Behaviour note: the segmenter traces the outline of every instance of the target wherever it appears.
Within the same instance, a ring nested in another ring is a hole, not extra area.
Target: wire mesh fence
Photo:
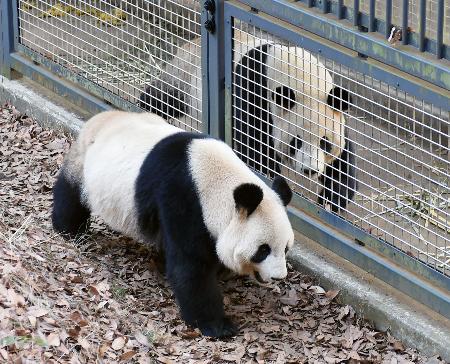
[[[200,36],[200,11],[199,2],[195,0],[160,0],[156,1],[136,0],[32,0],[19,0],[19,19],[20,43],[25,46],[62,66],[128,101],[136,105],[145,86],[159,80],[164,84],[176,79],[175,69],[178,73],[184,71],[185,62],[189,62],[191,67],[200,69],[200,42],[194,40]],[[188,130],[201,130],[201,119],[192,113],[178,125]],[[201,90],[201,79],[197,79],[190,85],[195,89]],[[140,104],[144,108],[149,107],[150,100],[146,99]],[[202,100],[195,100],[193,107],[199,109]],[[182,59],[177,65],[174,55]],[[187,41],[190,47],[185,46]]]
[[[286,176],[297,192],[333,211],[364,230],[445,274],[450,274],[450,210],[449,113],[415,98],[399,89],[385,84],[367,75],[360,74],[342,65],[273,37],[250,24],[236,24],[234,28],[233,146],[236,152],[251,166],[268,175],[280,173]],[[348,110],[337,102],[330,107],[329,91],[335,90],[336,86],[348,91],[349,97],[343,90],[337,97],[341,102],[352,101]]]

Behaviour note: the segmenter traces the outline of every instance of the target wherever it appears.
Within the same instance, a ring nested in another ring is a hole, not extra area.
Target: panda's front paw
[[[229,337],[237,335],[238,331],[237,327],[230,318],[224,317],[223,319],[211,322],[199,324],[198,326],[200,330],[204,336],[208,336],[216,338],[222,338]]]

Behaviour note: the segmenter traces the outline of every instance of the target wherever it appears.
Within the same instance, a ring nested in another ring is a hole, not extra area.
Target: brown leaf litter
[[[186,326],[181,319],[167,283],[157,270],[151,248],[141,246],[124,237],[112,232],[99,222],[93,222],[92,234],[76,242],[67,242],[53,232],[49,216],[51,205],[51,190],[56,173],[71,142],[70,138],[58,132],[44,128],[8,105],[0,109],[0,362],[15,363],[104,363],[123,362],[146,363],[405,363],[441,363],[438,357],[426,358],[416,351],[406,347],[388,333],[379,332],[356,316],[353,307],[338,305],[339,290],[331,290],[327,292],[310,278],[291,269],[286,281],[264,287],[244,278],[230,279],[223,283],[226,310],[240,326],[240,335],[226,341],[217,341],[201,336],[198,330]]]

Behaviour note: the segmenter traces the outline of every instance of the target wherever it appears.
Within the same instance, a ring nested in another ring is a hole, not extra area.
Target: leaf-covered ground
[[[339,363],[441,363],[438,357],[426,358],[386,333],[377,332],[368,324],[357,318],[352,307],[338,304],[339,291],[326,292],[309,278],[291,270],[286,281],[264,287],[244,278],[228,279],[223,285],[227,312],[239,323],[241,335],[227,341],[217,341],[201,336],[198,331],[185,326],[180,317],[171,292],[164,278],[159,274],[150,249],[111,232],[98,222],[94,222],[91,235],[76,243],[63,240],[53,232],[49,217],[52,183],[71,140],[62,134],[42,127],[10,106],[0,107],[0,362],[22,363],[109,363],[118,362],[159,363]]]

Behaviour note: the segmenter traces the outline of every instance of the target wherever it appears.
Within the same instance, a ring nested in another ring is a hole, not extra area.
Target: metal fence
[[[154,0],[1,0],[2,38],[2,73],[10,76],[17,71],[65,95],[75,103],[95,112],[108,107],[106,103],[128,110],[147,110],[158,113],[170,122],[188,130],[207,132],[228,142],[242,159],[265,178],[271,179],[277,172],[286,177],[296,192],[290,214],[295,227],[332,250],[446,316],[450,316],[450,149],[449,141],[450,79],[450,5],[442,0],[362,0],[238,1]],[[341,90],[330,106],[328,92],[337,87]]]

